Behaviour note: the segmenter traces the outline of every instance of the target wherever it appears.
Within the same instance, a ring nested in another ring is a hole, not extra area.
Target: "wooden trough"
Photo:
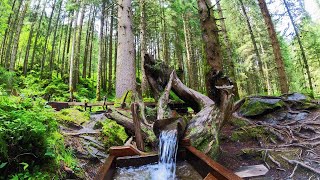
[[[179,146],[177,157],[177,161],[186,161],[201,175],[204,180],[240,180],[241,178],[233,173],[231,170],[227,169],[223,166],[216,162],[195,148],[191,146],[188,141],[182,141]],[[100,169],[98,174],[95,179],[98,180],[112,180],[116,170],[116,168],[131,167],[136,167],[154,163],[158,162],[158,155],[154,154],[148,155],[141,155],[140,152],[131,146],[119,146],[110,148],[109,155],[104,165]]]

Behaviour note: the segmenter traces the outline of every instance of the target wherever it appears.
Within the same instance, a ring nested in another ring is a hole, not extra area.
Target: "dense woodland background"
[[[234,95],[236,100],[251,95],[278,95],[293,92],[300,92],[312,98],[320,98],[320,4],[320,0],[262,0],[117,0],[0,0],[0,179],[49,179],[87,177],[75,155],[75,150],[66,143],[74,141],[62,131],[71,125],[76,129],[90,122],[90,114],[82,109],[68,109],[58,112],[46,105],[46,101],[100,101],[106,98],[120,106],[120,101],[125,101],[124,94],[130,90],[136,90],[143,95],[145,102],[159,100],[159,97],[152,97],[148,83],[152,77],[155,83],[167,78],[158,85],[150,85],[163,91],[169,78],[167,64],[175,69],[177,76],[173,73],[171,77],[177,81],[178,77],[189,87],[209,96],[212,100],[185,87],[181,83],[172,88],[181,88],[187,97],[196,97],[199,106],[208,110],[209,114],[201,114],[195,118],[205,116],[210,124],[203,128],[207,136],[192,130],[202,137],[194,136],[207,144],[217,143],[216,149],[220,147],[218,143],[220,129],[224,125],[224,121],[219,121],[220,116],[228,120],[233,105],[227,90],[217,90],[223,73],[234,82]],[[98,124],[101,133],[96,138],[103,141],[103,152],[113,145],[122,145],[128,137],[128,127],[123,127],[108,118]],[[166,71],[161,79],[149,72],[148,81],[144,66],[144,54],[149,54],[159,61],[151,66],[158,72]],[[107,112],[111,118],[116,115],[133,127],[128,106],[120,113],[115,106]],[[146,107],[143,111],[150,120],[152,115],[157,120],[157,108]],[[311,1],[317,13],[307,11],[305,5]],[[169,102],[169,89],[162,98],[165,104]],[[143,133],[155,138],[152,130],[145,128]],[[171,92],[170,97],[175,100],[184,98]],[[276,102],[275,109],[288,106]],[[211,133],[211,128],[219,129]],[[255,134],[266,134],[259,131]],[[311,100],[303,96],[303,100]],[[199,108],[193,112],[198,113]]]
[[[30,81],[31,76],[46,80],[46,85],[53,81],[60,81],[73,87],[64,89],[77,93],[71,96],[88,95],[88,99],[99,99],[103,96],[114,97],[118,39],[117,26],[117,3],[110,1],[93,1],[45,0],[41,1],[23,0],[1,0],[0,52],[1,66],[26,77],[26,81]],[[169,1],[163,0],[155,1],[141,0],[132,2],[136,73],[137,81],[144,86],[143,75],[143,69],[141,65],[141,54],[148,53],[172,66],[183,75],[183,81],[193,89],[205,92],[205,75],[208,70],[206,63],[199,16],[196,2],[190,1]],[[255,94],[275,95],[280,94],[280,81],[268,31],[257,0],[231,0],[229,1],[213,2],[212,11],[217,21],[224,62],[223,67],[225,71],[237,84],[237,88],[240,96]],[[320,90],[319,85],[320,80],[318,76],[320,61],[320,35],[319,20],[312,19],[310,14],[306,11],[303,0],[284,0],[277,2],[266,1],[269,7],[273,7],[271,13],[272,19],[278,33],[277,37],[281,45],[281,53],[285,67],[285,71],[290,92],[299,91],[313,96],[319,94]],[[98,74],[98,65],[101,65],[101,70]],[[315,0],[320,10],[319,1]],[[274,8],[275,3],[281,5]],[[80,84],[86,84],[83,88]],[[93,92],[96,88],[96,96]]]

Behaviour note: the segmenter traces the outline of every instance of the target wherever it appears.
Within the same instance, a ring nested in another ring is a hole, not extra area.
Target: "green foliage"
[[[50,173],[53,173],[55,169],[59,167],[60,161],[64,161],[69,158],[71,153],[65,149],[62,135],[57,132],[58,128],[58,125],[54,117],[54,113],[53,109],[46,106],[44,100],[38,100],[34,101],[30,98],[26,98],[10,96],[0,96],[0,166],[1,164],[0,174],[8,176],[17,173],[13,178],[41,177],[37,171],[42,171]]]
[[[102,132],[102,136],[104,144],[106,148],[110,148],[112,146],[119,146],[123,145],[128,137],[128,136],[125,131],[124,127],[118,124],[114,121],[109,119],[106,119],[103,123]]]
[[[71,108],[69,109],[62,109],[61,111],[57,112],[56,111],[56,116],[57,120],[63,123],[74,123],[80,125],[90,120],[90,116],[89,112],[82,112],[77,109]]]

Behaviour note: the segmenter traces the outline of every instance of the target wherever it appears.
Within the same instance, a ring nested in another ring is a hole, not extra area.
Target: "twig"
[[[281,164],[277,161],[269,154],[268,153],[268,158],[275,164],[280,168],[281,168]]]
[[[290,176],[288,177],[292,178],[294,175],[294,174],[298,167],[298,165],[297,163],[293,170]]]
[[[316,169],[314,169],[314,168],[307,165],[306,164],[296,160],[290,160],[287,158],[283,156],[280,157],[282,158],[291,164],[293,164],[300,165],[300,166],[305,168],[319,175],[320,175],[320,171]]]

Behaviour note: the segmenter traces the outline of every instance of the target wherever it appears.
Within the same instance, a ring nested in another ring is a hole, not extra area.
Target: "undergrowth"
[[[58,125],[54,116],[54,112],[52,108],[45,105],[45,101],[41,99],[34,100],[30,98],[12,96],[8,96],[0,96],[0,179],[6,179],[10,178],[15,179],[49,179],[45,177],[53,177],[60,178],[64,176],[63,172],[60,172],[60,165],[61,163],[70,168],[76,169],[76,163],[71,151],[65,148],[63,136],[58,131]]]

